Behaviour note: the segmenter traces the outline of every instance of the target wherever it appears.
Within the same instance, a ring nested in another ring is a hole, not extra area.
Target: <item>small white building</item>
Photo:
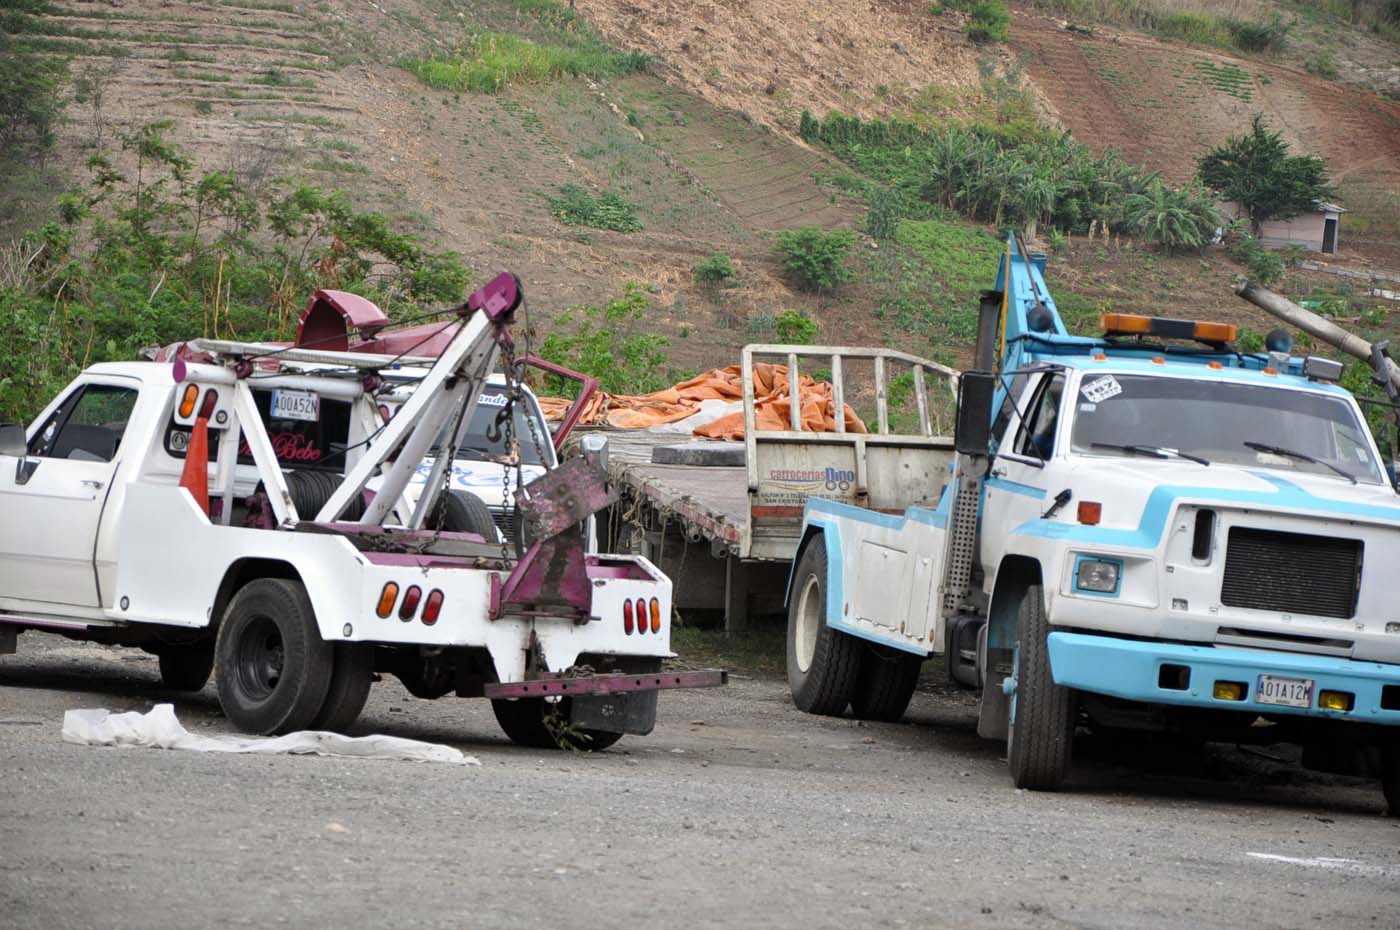
[[[1314,211],[1300,214],[1290,219],[1277,219],[1265,221],[1261,226],[1258,238],[1261,244],[1268,246],[1283,247],[1294,245],[1314,251],[1336,253],[1338,249],[1338,230],[1340,214],[1346,212],[1345,208],[1326,202],[1318,202]],[[1235,202],[1225,202],[1219,205],[1228,218],[1235,219],[1247,218],[1246,211]]]

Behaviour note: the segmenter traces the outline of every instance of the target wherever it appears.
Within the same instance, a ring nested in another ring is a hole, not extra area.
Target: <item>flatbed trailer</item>
[[[603,533],[611,545],[646,555],[673,579],[678,611],[723,611],[726,631],[743,630],[753,614],[782,613],[788,570],[803,535],[802,513],[809,498],[816,497],[892,512],[937,498],[952,462],[951,415],[956,401],[957,372],[936,362],[889,349],[762,344],[743,349],[744,441],[726,443],[665,431],[603,429],[579,431],[608,437],[608,473],[620,496]],[[839,413],[834,432],[803,430],[800,409],[792,411],[788,430],[757,429],[753,366],[764,359],[786,364],[790,396],[797,396],[801,372],[817,370],[832,383],[834,408],[841,412],[849,395],[870,400],[875,410],[870,433],[848,432]],[[902,431],[890,408],[892,389],[907,396],[917,423]],[[868,368],[872,376],[852,390],[851,372]],[[661,448],[682,459],[683,463],[653,461]]]

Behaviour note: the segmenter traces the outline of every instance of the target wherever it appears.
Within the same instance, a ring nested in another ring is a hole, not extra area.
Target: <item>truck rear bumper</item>
[[[596,675],[573,677],[555,675],[515,682],[485,684],[484,695],[492,699],[558,696],[598,695],[678,689],[717,687],[727,684],[727,671],[710,669],[692,671],[631,674]]]
[[[1320,656],[1136,640],[1056,631],[1048,637],[1051,672],[1056,683],[1079,690],[1142,702],[1270,714],[1291,714],[1378,724],[1400,725],[1400,665],[1386,664]],[[1261,675],[1312,681],[1308,707],[1296,707],[1259,701]],[[1352,707],[1346,711],[1319,708],[1319,695],[1325,691],[1352,695]],[[1244,684],[1243,695],[1239,700],[1215,697],[1215,682]]]

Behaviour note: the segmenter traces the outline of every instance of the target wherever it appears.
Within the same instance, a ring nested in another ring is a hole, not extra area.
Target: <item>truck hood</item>
[[[1102,502],[1104,527],[1140,527],[1155,511],[1170,510],[1178,499],[1214,503],[1227,507],[1302,512],[1318,517],[1387,524],[1400,530],[1400,495],[1386,485],[1352,484],[1342,477],[1288,470],[1219,464],[1205,466],[1185,460],[1171,459],[1097,457],[1076,461],[1066,476],[1076,499]],[[1051,486],[1046,488],[1047,498],[1058,493],[1062,488]],[[1065,509],[1067,519],[1074,520],[1074,506]]]

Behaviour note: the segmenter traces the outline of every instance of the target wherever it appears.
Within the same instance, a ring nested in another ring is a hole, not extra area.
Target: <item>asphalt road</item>
[[[590,756],[522,750],[505,743],[484,703],[463,700],[417,701],[391,681],[376,686],[359,729],[448,743],[482,760],[480,768],[312,757],[266,757],[78,747],[59,741],[63,710],[84,706],[139,711],[172,698],[186,727],[200,733],[228,733],[212,690],[185,699],[161,690],[153,658],[26,633],[18,655],[0,658],[0,928],[382,927],[509,928],[1040,928],[1400,928],[1400,819],[1384,817],[1380,788],[1364,781],[1311,775],[1252,752],[1164,748],[1153,761],[1117,754],[1085,737],[1071,787],[1054,795],[1015,791],[1009,783],[1001,746],[976,739],[971,698],[931,688],[918,694],[903,725],[876,725],[809,717],[792,708],[783,682],[747,677],[720,691],[665,694],[657,732]]]

